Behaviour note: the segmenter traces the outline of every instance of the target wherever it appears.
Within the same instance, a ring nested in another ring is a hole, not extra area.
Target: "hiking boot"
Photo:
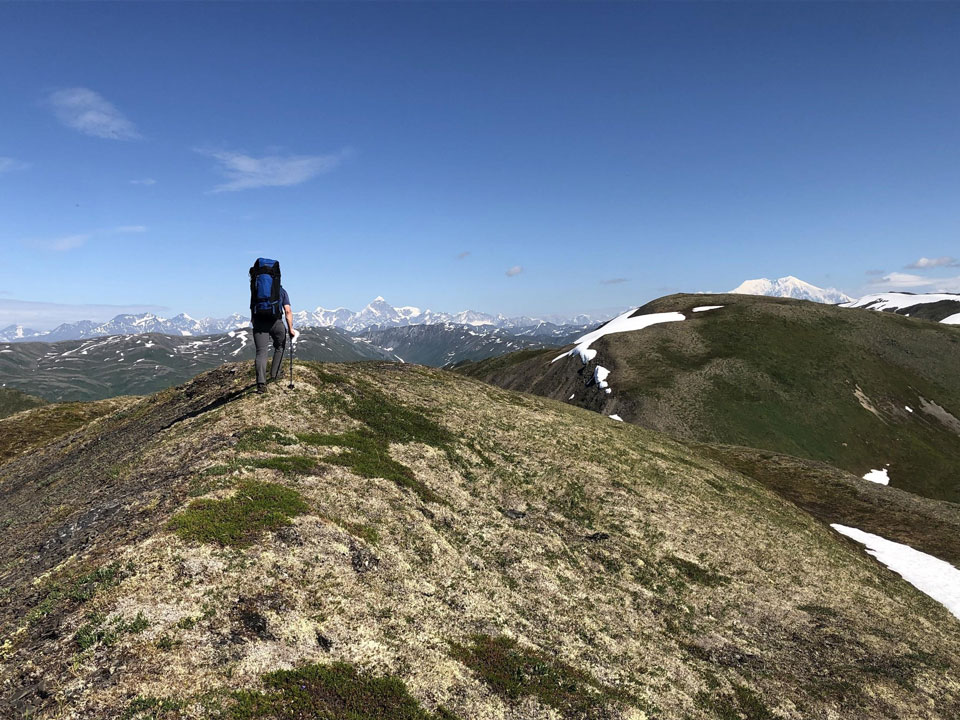
[[[256,392],[259,394],[264,394],[266,391],[266,384],[259,384],[258,383]]]

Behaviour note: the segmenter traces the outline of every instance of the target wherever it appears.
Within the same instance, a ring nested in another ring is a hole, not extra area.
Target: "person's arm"
[[[287,325],[291,338],[295,339],[299,333],[294,330],[293,323],[293,317],[292,310],[290,305],[284,305],[283,307]]]

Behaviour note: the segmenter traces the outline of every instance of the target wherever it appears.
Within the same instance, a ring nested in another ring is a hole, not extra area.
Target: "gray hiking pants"
[[[286,339],[286,329],[283,319],[279,318],[272,323],[255,323],[253,327],[253,335],[256,352],[256,357],[255,361],[257,384],[261,385],[266,383],[266,365],[268,352],[271,341],[274,349],[271,371],[271,379],[276,379],[282,370],[282,362]]]

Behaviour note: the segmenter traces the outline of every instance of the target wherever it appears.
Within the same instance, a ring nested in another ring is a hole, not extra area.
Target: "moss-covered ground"
[[[251,544],[264,530],[275,530],[289,523],[291,517],[308,512],[309,506],[295,490],[275,483],[245,481],[238,486],[234,494],[222,500],[204,499],[195,500],[182,512],[174,516],[168,525],[185,541],[209,542],[224,546],[245,546]]]

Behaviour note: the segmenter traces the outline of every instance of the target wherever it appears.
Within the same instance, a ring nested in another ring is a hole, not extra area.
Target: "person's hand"
[[[300,334],[300,332],[294,329],[291,329],[290,334],[291,332],[291,336],[292,342],[296,343],[297,340]]]

